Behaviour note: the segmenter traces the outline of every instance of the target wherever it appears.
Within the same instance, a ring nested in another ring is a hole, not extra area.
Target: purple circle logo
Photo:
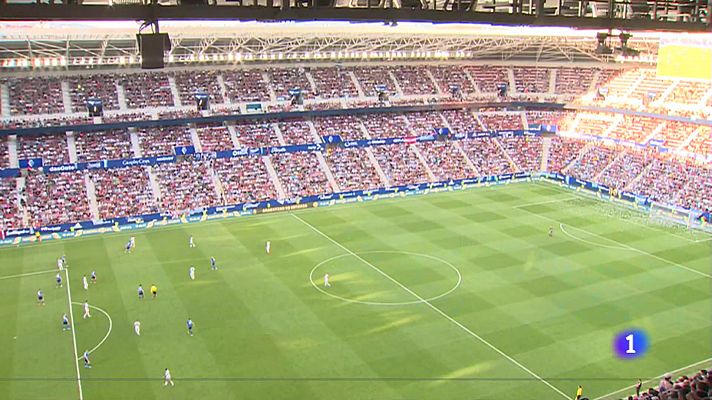
[[[618,333],[613,340],[613,348],[614,352],[619,358],[626,359],[638,358],[644,355],[647,351],[649,347],[649,341],[647,336],[644,331],[637,329],[631,329]]]

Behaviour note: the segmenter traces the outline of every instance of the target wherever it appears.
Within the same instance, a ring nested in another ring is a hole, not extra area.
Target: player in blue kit
[[[186,323],[188,331],[191,337],[192,335],[193,337],[193,330],[194,324],[192,320],[192,319],[189,318]]]
[[[70,330],[71,330],[71,328],[69,324],[69,320],[67,315],[65,313],[62,318],[62,321],[63,331]]]
[[[38,290],[37,294],[38,304],[43,305],[45,305],[43,292],[40,290]]]
[[[89,352],[87,351],[85,351],[82,356],[84,363],[84,367],[87,368],[92,368],[91,363],[89,357]]]
[[[210,260],[211,266],[211,270],[217,270],[217,267],[215,258],[211,256]]]
[[[142,300],[144,297],[144,290],[141,284],[139,284],[138,290],[138,294],[139,300]]]
[[[62,278],[60,273],[57,273],[56,278],[56,286],[59,288],[63,287],[62,282]]]

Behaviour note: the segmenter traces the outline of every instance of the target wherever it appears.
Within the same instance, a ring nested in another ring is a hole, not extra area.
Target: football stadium
[[[711,400],[712,394],[712,41],[709,3],[696,0],[370,1],[72,1],[28,2],[0,1],[0,399],[436,399]]]

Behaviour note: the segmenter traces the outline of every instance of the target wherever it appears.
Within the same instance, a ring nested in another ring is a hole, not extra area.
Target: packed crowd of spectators
[[[398,146],[377,146],[372,148],[374,154],[389,182],[393,186],[407,185],[408,184],[429,182],[430,180],[425,168],[415,152],[416,148],[411,145],[402,145]]]
[[[224,150],[229,150],[235,148],[229,131],[226,126],[219,124],[212,124],[210,125],[203,125],[196,128],[197,133],[201,143],[202,151],[205,152],[212,152]]]
[[[494,93],[498,92],[498,85],[503,84],[509,85],[508,69],[506,67],[496,66],[467,66],[466,69],[476,81],[479,87],[481,92],[490,93]]]
[[[370,160],[365,149],[357,148],[338,148],[334,150],[327,152],[326,159],[328,165],[341,191],[346,191],[372,189],[385,186],[381,180],[376,170]]]
[[[16,187],[16,179],[0,179],[0,230],[4,230],[23,227],[23,222],[22,213],[19,207],[20,201],[19,203],[20,197]]]
[[[396,92],[395,84],[392,79],[389,72],[389,68],[384,66],[376,66],[362,67],[358,66],[351,69],[359,82],[366,97],[376,97],[378,94],[376,87],[381,85],[386,87],[386,91],[392,96],[396,95],[397,91]]]
[[[479,115],[480,120],[483,122],[488,130],[510,130],[523,129],[522,113],[517,112],[512,113],[483,113]]]
[[[569,95],[580,95],[586,93],[589,89],[593,81],[594,73],[599,69],[576,67],[566,67],[556,69],[555,93]]]
[[[265,121],[261,123],[239,123],[234,125],[238,142],[239,142],[240,147],[255,148],[274,146],[279,146],[280,143],[272,124],[277,122],[271,122]]]
[[[201,162],[194,162],[187,160],[182,162],[162,164],[152,167],[158,180],[161,195],[159,201],[159,206],[161,210],[177,215],[206,207],[219,205],[220,203],[213,180],[213,176],[208,164]]]
[[[223,203],[228,204],[237,204],[245,202],[258,202],[278,198],[277,192],[269,178],[265,165],[261,157],[239,157],[227,159],[217,159],[212,166],[221,183],[222,189]]]
[[[712,128],[706,126],[702,126],[698,128],[697,136],[692,139],[686,148],[686,150],[697,154],[706,155],[712,155]]]
[[[32,136],[18,136],[17,143],[17,153],[18,159],[25,159],[42,158],[44,165],[56,165],[69,163],[69,157],[68,146],[65,133],[60,134],[55,134]]]
[[[337,67],[311,68],[309,71],[314,81],[316,88],[316,97],[323,98],[353,98],[358,97],[358,91],[352,80],[348,70],[338,66]]]
[[[458,88],[460,93],[463,97],[476,93],[476,90],[471,79],[468,76],[465,69],[458,65],[440,65],[429,68],[442,93],[447,94],[445,95],[451,94],[452,85]]]
[[[509,161],[496,141],[490,138],[476,138],[478,139],[467,140],[462,143],[464,149],[478,171],[480,176],[484,176],[497,175],[509,173],[514,173],[515,169],[511,162]]]
[[[366,114],[359,117],[368,131],[372,138],[406,137],[411,135],[407,122],[402,115],[382,114]]]
[[[530,67],[514,67],[513,70],[516,89],[517,93],[545,93],[549,92],[550,78],[550,71],[548,68]]]
[[[644,144],[646,140],[658,127],[663,121],[651,118],[631,115],[623,115],[623,119],[616,125],[612,124],[613,128],[609,132],[608,136],[612,138],[622,140]],[[675,134],[678,132],[666,132],[666,134]]]
[[[441,112],[448,124],[454,134],[460,133],[465,134],[483,130],[485,129],[474,115],[471,110],[463,109],[461,110],[443,110]]]
[[[289,120],[287,121],[279,122],[278,125],[286,144],[290,145],[295,144],[307,144],[320,142],[321,140],[315,137],[310,128],[309,124],[303,120]]]
[[[63,100],[63,95],[61,83],[61,79],[53,77],[29,77],[20,79],[9,79],[8,81],[10,108],[11,115],[52,114],[65,112]]]
[[[102,170],[92,170],[89,174],[91,179],[94,184],[98,210],[100,219],[108,219],[118,217],[124,217],[155,213],[159,211],[153,195],[153,191],[150,185],[147,172],[145,167],[134,167],[130,168]]]
[[[392,73],[396,78],[404,95],[435,95],[438,93],[433,81],[430,77],[425,66],[399,65],[391,68]]]
[[[273,155],[271,159],[286,195],[289,198],[305,197],[305,196],[329,193],[333,191],[330,186],[326,175],[322,169],[315,153],[300,153],[288,153]]]
[[[420,143],[416,145],[427,162],[430,169],[438,181],[445,181],[451,179],[460,179],[477,176],[477,172],[467,163],[463,152],[458,147],[460,143],[453,141],[437,141],[431,142]]]
[[[4,137],[0,137],[0,168],[5,168],[9,167],[9,151],[8,147],[9,145],[7,139]]]
[[[132,109],[141,109],[149,107],[174,107],[174,99],[167,73],[160,72],[154,72],[152,73],[142,73],[122,74],[118,75],[119,83],[123,86],[128,107]]]
[[[92,220],[89,206],[84,175],[82,172],[66,172],[53,174],[33,173],[26,178],[27,209],[30,225],[34,227],[53,225],[68,222]]]
[[[311,85],[306,75],[306,70],[302,67],[293,67],[289,68],[279,68],[281,69],[271,68],[267,70],[270,77],[270,83],[278,99],[281,98],[284,100],[290,99],[289,90],[296,89],[300,89],[303,99],[310,99],[314,98]]]
[[[542,148],[542,142],[540,137],[532,136],[516,136],[498,139],[507,153],[512,159],[517,167],[522,171],[529,172],[536,172],[541,170]]]
[[[361,123],[357,117],[349,115],[342,115],[344,116],[321,117],[314,118],[312,121],[319,136],[322,137],[329,135],[340,135],[343,140],[358,140],[366,138],[362,129],[361,128]]]
[[[227,93],[232,103],[247,102],[255,102],[270,101],[269,86],[264,80],[262,71],[257,69],[240,69],[238,70],[230,70],[222,71],[222,74],[226,88]]]
[[[93,75],[71,75],[66,78],[69,88],[72,104],[72,108],[74,112],[82,112],[87,110],[87,99],[101,99],[103,110],[115,110],[119,109],[119,105],[117,89],[117,80],[115,76],[110,74],[95,74]]]
[[[707,400],[712,398],[712,374],[707,369],[703,369],[691,375],[683,375],[676,379],[673,378],[671,374],[664,375],[657,386],[642,390],[642,384],[638,386],[635,395],[632,394],[621,400]]]
[[[578,178],[590,181],[596,181],[596,177],[601,173],[618,154],[614,148],[593,146],[572,164],[568,172],[572,175]]]
[[[582,140],[563,137],[555,137],[551,139],[550,149],[548,156],[548,160],[547,171],[554,172],[560,173],[577,157],[586,144],[586,142]]]
[[[111,131],[83,132],[75,134],[75,142],[77,158],[78,162],[94,161],[101,160],[134,158],[134,154],[131,148],[130,134],[124,130],[113,130]]]
[[[199,93],[209,95],[210,104],[221,104],[225,102],[218,80],[219,72],[207,70],[189,70],[187,71],[178,71],[171,73],[174,79],[180,95],[182,105],[196,105],[196,100],[195,95]]]
[[[614,159],[614,161],[607,166],[600,175],[598,182],[620,191],[626,189],[629,184],[638,176],[639,176],[654,157],[650,151],[642,151],[634,149],[628,149]]]
[[[187,125],[169,126],[146,128],[142,128],[138,130],[138,135],[143,157],[152,157],[175,154],[175,147],[182,146],[193,146],[191,135]]]
[[[409,135],[414,136],[433,135],[436,129],[445,127],[445,122],[439,112],[411,112],[403,114],[405,117],[408,123],[407,129],[409,130]]]

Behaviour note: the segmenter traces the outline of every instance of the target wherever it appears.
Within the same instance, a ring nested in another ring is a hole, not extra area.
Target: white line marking
[[[107,332],[102,340],[94,347],[87,352],[90,354],[96,350],[107,340],[111,333],[113,326],[113,322],[109,314],[104,310],[100,308],[95,306],[89,305],[89,308],[94,309],[104,314],[108,319],[109,323],[109,327]],[[73,302],[74,305],[82,306],[84,304],[77,302]],[[82,358],[81,356],[76,358],[79,360]]]
[[[617,241],[584,229],[570,225],[567,226],[581,231],[593,236],[615,243],[624,249],[636,252],[640,254],[646,255],[673,266],[684,269],[688,271],[710,279],[712,279],[712,275],[708,274],[666,259],[648,252]],[[526,210],[523,210],[526,212],[537,217],[563,225],[560,221],[537,213]]]
[[[463,325],[416,293],[377,267],[361,257],[335,240],[304,220],[298,216],[290,213],[295,218],[314,231],[334,244],[361,261],[389,280],[397,285],[436,312],[496,352],[556,392],[564,398],[569,399],[570,397],[554,386],[501,350],[490,343],[468,328]]]
[[[547,204],[564,202],[569,201],[582,199],[579,197],[569,197],[567,198],[557,199],[538,202],[529,203],[518,205],[513,206],[512,208],[522,208],[530,206]]]
[[[65,268],[66,283],[68,299],[69,310],[73,343],[74,352],[75,356],[75,364],[77,377],[79,400],[83,400],[83,393],[81,381],[81,376],[79,366],[79,359],[77,358],[78,354],[76,337],[72,305],[72,304],[69,275],[68,273],[68,269]]]
[[[620,249],[633,251],[641,254],[649,256],[656,259],[664,262],[670,265],[678,267],[689,271],[707,278],[712,279],[712,275],[707,274],[703,272],[697,270],[663,258],[656,255],[640,249],[636,248],[624,243],[619,242],[613,239],[585,230],[585,229],[572,226],[569,227],[576,229],[599,238],[604,239],[617,244],[621,246]],[[564,224],[560,223],[562,230]]]
[[[4,280],[8,279],[19,278],[36,275],[45,274],[58,271],[56,270],[58,269],[51,269],[53,270],[49,270],[34,272],[27,273],[14,275],[4,276],[0,276],[0,280]]]
[[[564,234],[572,239],[592,246],[609,249],[622,250],[629,250],[624,247],[618,245],[612,246],[607,245],[593,242],[585,239],[579,238],[571,234],[565,230],[564,225],[560,222],[560,229]]]
[[[419,300],[404,302],[387,302],[365,301],[352,299],[340,296],[327,292],[314,282],[313,274],[321,266],[333,260],[349,256],[351,254],[342,254],[327,259],[319,263],[310,271],[309,280],[314,288],[326,295],[339,300],[351,303],[367,305],[384,306],[399,306],[417,304],[423,303]],[[454,286],[445,292],[430,298],[424,299],[427,301],[433,301],[446,296],[456,290],[460,285],[462,281],[462,276],[459,270],[453,265],[447,261],[437,257],[425,254],[402,251],[366,251],[359,254],[376,254],[380,253],[414,255],[432,259],[443,263],[453,269],[457,275],[457,281]]]
[[[674,374],[688,369],[692,367],[712,361],[712,358],[708,358],[708,359],[700,361],[678,369],[673,371],[669,371],[654,378],[643,381],[643,384],[649,383],[662,378],[666,373]],[[623,388],[596,398],[593,400],[601,400],[618,393],[629,390],[635,388],[635,384]]]

